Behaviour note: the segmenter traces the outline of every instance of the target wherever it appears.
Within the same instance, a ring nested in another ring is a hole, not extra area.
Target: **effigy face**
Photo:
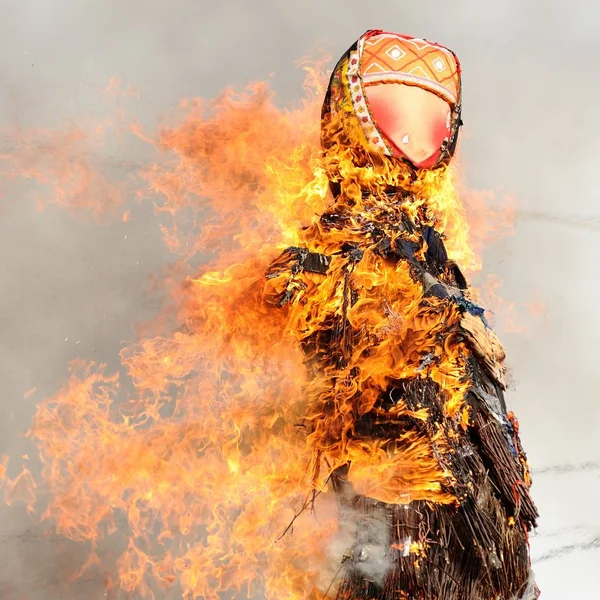
[[[449,129],[451,108],[445,100],[422,88],[398,83],[381,83],[368,86],[365,90],[373,117],[382,135],[388,142],[395,156],[408,159],[414,166],[421,168],[431,168],[438,160],[442,144],[448,140],[450,133]]]

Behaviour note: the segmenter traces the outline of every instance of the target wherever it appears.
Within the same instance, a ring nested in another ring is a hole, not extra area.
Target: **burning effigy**
[[[74,363],[63,390],[39,402],[28,437],[36,446],[42,473],[26,467],[15,477],[3,457],[0,474],[8,501],[24,500],[32,512],[40,510],[59,535],[87,546],[90,558],[76,568],[78,577],[100,569],[109,597],[160,598],[175,593],[189,599],[262,598],[269,600],[490,600],[533,600],[539,595],[530,568],[528,536],[538,514],[529,492],[531,480],[515,417],[506,407],[507,372],[504,351],[466,277],[480,267],[464,205],[458,196],[452,167],[461,121],[461,83],[459,59],[448,49],[422,39],[370,30],[343,55],[323,90],[313,67],[309,67],[309,98],[291,111],[274,106],[267,85],[255,84],[244,94],[225,93],[208,107],[201,99],[181,103],[186,117],[175,127],[163,127],[156,138],[134,132],[156,149],[158,160],[140,173],[145,185],[135,197],[153,199],[168,248],[182,259],[166,279],[171,302],[139,340],[122,348],[120,372],[109,373],[105,365]],[[11,157],[11,169],[46,182],[57,178],[65,206],[90,200],[86,164],[72,194],[60,187],[73,182],[71,160],[36,164],[29,150]]]
[[[458,58],[448,49],[422,39],[370,30],[350,48],[334,68],[323,107],[322,137],[324,166],[329,178],[332,201],[317,222],[301,231],[301,245],[287,249],[268,269],[265,293],[269,303],[286,311],[286,327],[291,328],[303,350],[310,378],[307,388],[307,442],[313,451],[315,479],[325,469],[338,500],[340,526],[349,521],[355,531],[354,542],[348,549],[336,599],[362,599],[460,600],[537,598],[530,570],[527,533],[536,524],[537,510],[529,495],[530,475],[518,435],[518,423],[505,404],[506,375],[504,349],[487,322],[484,309],[473,301],[459,265],[448,257],[440,227],[439,201],[445,166],[453,156],[461,123],[461,76]]]

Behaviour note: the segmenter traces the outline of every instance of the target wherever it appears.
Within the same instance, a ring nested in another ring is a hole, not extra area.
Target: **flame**
[[[64,537],[91,545],[90,565],[97,561],[96,552],[106,540],[127,532],[117,564],[117,586],[147,599],[160,589],[177,585],[183,597],[216,600],[223,594],[297,600],[323,597],[339,566],[328,557],[329,544],[337,530],[336,514],[326,503],[333,469],[351,461],[348,477],[358,491],[385,502],[404,503],[419,499],[442,503],[455,503],[450,472],[443,465],[453,448],[440,431],[427,431],[428,413],[399,402],[382,417],[400,420],[407,416],[424,422],[422,435],[410,430],[390,443],[357,440],[349,436],[357,417],[370,411],[390,380],[429,375],[441,388],[445,413],[459,431],[468,421],[463,370],[468,350],[458,337],[441,335],[460,318],[456,310],[424,295],[405,263],[390,265],[369,249],[354,267],[335,255],[343,239],[319,227],[318,217],[331,206],[328,185],[332,165],[320,153],[320,103],[324,80],[319,65],[303,64],[308,74],[307,98],[291,110],[278,108],[266,83],[256,83],[241,93],[228,90],[212,104],[199,100],[181,102],[182,122],[149,137],[137,124],[130,130],[157,150],[157,161],[139,173],[146,187],[136,195],[153,200],[169,249],[186,261],[199,255],[205,264],[197,271],[189,270],[172,306],[178,326],[173,333],[149,336],[125,348],[120,355],[128,378],[108,373],[103,365],[73,363],[65,389],[40,403],[28,437],[36,444],[43,469],[40,483],[27,471],[4,484],[13,497],[19,489],[29,506],[48,498],[43,514]],[[432,222],[446,236],[450,256],[474,272],[481,264],[471,245],[467,213],[456,192],[456,172],[448,169],[424,176],[411,185],[422,204],[406,203],[397,210]],[[73,153],[58,155],[47,145],[49,162],[24,162],[23,154],[8,157],[10,168],[46,181],[55,180],[63,191],[57,199],[68,207],[90,201],[87,190],[96,174],[73,159]],[[307,351],[305,344],[344,309],[352,329],[361,332],[333,369],[320,360],[325,346]],[[289,282],[284,266],[265,280],[265,273],[287,247],[309,244],[314,251],[333,254],[328,276],[309,272]],[[338,155],[336,167],[356,186],[382,187],[373,173],[355,166],[348,156]],[[382,207],[355,197],[351,215],[375,214]],[[344,280],[365,291],[359,301],[348,307]],[[297,293],[297,300],[280,310],[272,307],[283,292]],[[59,140],[61,147],[76,149],[81,139],[75,130]],[[95,208],[122,204],[122,197],[109,195]],[[385,176],[401,180],[403,172],[389,172]],[[113,80],[106,91],[114,95],[118,83]]]

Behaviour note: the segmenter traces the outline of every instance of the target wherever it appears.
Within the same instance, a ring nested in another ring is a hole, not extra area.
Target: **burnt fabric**
[[[333,198],[330,208],[301,235],[307,247],[291,247],[269,266],[265,288],[265,302],[288,312],[288,323],[302,347],[313,382],[305,390],[310,401],[304,426],[315,456],[315,475],[324,471],[338,500],[340,529],[349,528],[351,540],[333,587],[338,600],[531,600],[539,596],[530,569],[528,535],[539,515],[529,493],[531,480],[516,421],[505,405],[506,373],[503,347],[487,322],[484,309],[473,300],[460,267],[450,259],[426,185],[418,187],[429,175],[392,152],[386,142],[371,142],[359,105],[351,100],[353,77],[363,77],[351,62],[370,67],[369,76],[381,75],[375,51],[361,64],[361,52],[383,32],[368,32],[342,57],[333,74],[323,110],[323,150]],[[421,39],[386,34],[379,41],[391,60],[386,76],[403,85],[420,85],[448,101],[452,121],[436,162],[442,169],[453,153],[460,122],[460,84],[458,62],[449,50]],[[444,59],[449,77],[440,75]]]

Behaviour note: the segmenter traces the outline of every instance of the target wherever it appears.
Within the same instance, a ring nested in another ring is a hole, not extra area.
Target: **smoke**
[[[516,235],[487,251],[483,271],[502,276],[502,295],[522,303],[539,294],[548,308],[549,327],[529,337],[509,336],[504,340],[517,385],[507,400],[520,418],[522,435],[531,463],[557,466],[538,469],[533,491],[542,513],[540,533],[584,523],[592,534],[580,542],[554,545],[555,537],[542,535],[532,540],[539,584],[546,600],[570,598],[573,580],[580,595],[594,597],[596,580],[599,483],[595,463],[600,410],[595,397],[597,360],[592,344],[599,337],[597,263],[597,142],[592,133],[598,130],[596,58],[600,53],[598,9],[588,2],[561,3],[549,1],[486,3],[463,0],[444,5],[432,0],[383,0],[366,8],[364,2],[308,0],[301,4],[267,0],[251,3],[196,0],[107,2],[0,0],[3,17],[0,108],[1,129],[62,128],[70,122],[78,126],[105,114],[105,99],[99,92],[116,73],[140,90],[135,114],[150,130],[184,97],[213,97],[225,88],[271,77],[281,106],[300,95],[302,76],[293,62],[316,49],[339,55],[364,29],[381,26],[438,40],[458,51],[465,72],[465,133],[461,147],[471,184],[482,189],[503,186],[516,196],[519,217]],[[48,193],[30,181],[18,187],[4,180],[0,184],[1,305],[0,320],[0,374],[3,384],[0,454],[18,457],[33,452],[22,434],[28,428],[36,402],[57,392],[66,378],[66,364],[78,357],[106,362],[116,370],[122,341],[135,339],[135,324],[155,315],[158,303],[149,293],[149,277],[171,263],[151,207],[132,207],[129,222],[84,223],[51,208],[38,215],[34,200]],[[106,576],[120,550],[108,548],[90,578],[69,583],[81,565],[82,549],[50,534],[52,523],[41,525],[21,508],[0,508],[0,597],[33,600],[83,599],[103,595]],[[90,140],[76,150],[92,160],[100,175],[114,183],[111,159],[122,175],[148,160],[135,145],[98,147]],[[385,570],[386,560],[375,548],[368,568],[373,577]],[[353,547],[351,531],[332,551],[332,564]],[[14,146],[2,137],[0,154],[9,154]],[[25,401],[23,396],[35,387],[37,391]]]
[[[390,523],[382,509],[376,509],[367,514],[358,512],[347,506],[339,508],[339,529],[336,536],[329,546],[328,557],[332,565],[337,565],[341,568],[352,569],[364,576],[366,580],[371,581],[381,586],[388,571],[394,562],[390,545]],[[407,540],[406,544],[407,550],[411,542]]]
[[[577,552],[587,551],[600,549],[600,535],[595,536],[582,542],[564,544],[557,548],[545,553],[540,556],[533,559],[533,563],[537,564],[565,556],[572,553]]]
[[[510,600],[536,600],[537,596],[537,589],[535,581],[535,575],[532,570],[529,579],[524,590],[517,595],[519,596],[515,596]]]
[[[541,211],[521,211],[518,215],[521,219],[561,225],[578,229],[596,232],[600,231],[600,217],[593,215],[588,216],[567,214],[554,214]]]
[[[600,470],[600,461],[587,461],[585,462],[576,464],[570,463],[550,466],[541,468],[537,468],[533,470],[534,475],[558,475],[578,473],[592,472]]]

